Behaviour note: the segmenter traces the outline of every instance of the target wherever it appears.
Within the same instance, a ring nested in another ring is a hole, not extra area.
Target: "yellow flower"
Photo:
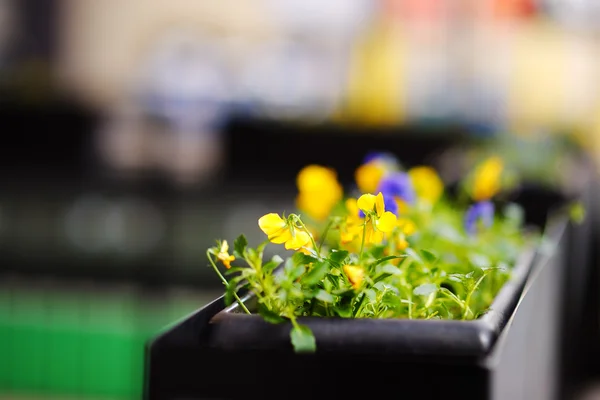
[[[318,165],[310,165],[305,167],[298,173],[296,182],[299,192],[296,201],[296,207],[317,221],[321,221],[328,217],[333,207],[343,197],[343,188],[337,180],[337,176],[334,170]]]
[[[417,228],[416,227],[415,223],[411,220],[406,218],[398,218],[397,221],[397,225],[400,229],[403,234],[409,236],[415,233]]]
[[[418,198],[425,200],[431,204],[435,204],[442,194],[444,188],[443,183],[437,173],[433,168],[426,166],[418,166],[411,168],[408,172],[408,174],[411,179],[414,188]]]
[[[345,222],[342,226],[340,232],[340,240],[342,244],[346,244],[352,242],[362,231],[363,223],[363,219],[359,215],[359,210],[356,199],[347,199],[345,204],[348,214]]]
[[[384,165],[380,163],[376,162],[368,162],[358,167],[355,173],[355,180],[359,189],[363,193],[372,193],[376,191],[378,186],[381,179],[387,171]]]
[[[365,194],[360,197],[357,202],[357,206],[365,214],[366,218],[365,242],[374,244],[379,243],[384,239],[384,233],[389,233],[395,228],[397,219],[396,215],[391,212],[385,210],[384,198],[382,193],[378,193],[377,196],[370,194]]]
[[[407,242],[406,237],[411,235],[415,233],[417,229],[416,225],[412,220],[405,218],[399,218],[397,221],[397,225],[399,229],[396,238],[396,246],[397,250],[405,250],[409,245],[408,240]]]
[[[494,196],[500,189],[500,179],[504,166],[502,160],[498,157],[491,157],[482,163],[476,168],[474,176],[472,196],[475,201],[487,200]]]
[[[268,237],[269,241],[276,244],[281,244],[286,242],[293,238],[290,230],[288,226],[288,222],[281,218],[278,214],[274,213],[270,213],[263,216],[258,220],[258,224],[260,228]]]
[[[399,235],[396,241],[396,248],[399,250],[405,250],[407,247],[408,249],[409,244],[404,235]]]
[[[285,243],[285,248],[289,250],[292,249],[297,250],[305,246],[311,242],[311,237],[308,233],[293,226],[287,221],[283,219],[276,213],[270,213],[265,215],[258,220],[258,224],[260,228],[267,236],[272,243],[279,244]]]
[[[364,271],[362,267],[353,265],[345,265],[343,268],[344,272],[348,278],[354,289],[359,289],[364,279]]]
[[[289,240],[285,242],[285,248],[288,250],[297,250],[309,244],[311,240],[309,235],[307,232],[296,230],[294,233],[293,237]]]
[[[228,252],[229,248],[228,244],[226,240],[222,240],[221,246],[217,255],[218,260],[220,260],[228,270],[231,266],[230,263],[235,260],[235,256],[229,254]]]

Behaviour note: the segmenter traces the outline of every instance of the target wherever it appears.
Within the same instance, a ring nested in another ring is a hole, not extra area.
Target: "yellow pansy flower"
[[[231,268],[231,267],[230,263],[235,260],[235,256],[229,254],[228,252],[229,248],[228,244],[226,240],[223,240],[220,247],[217,257],[224,265],[227,269]]]
[[[383,195],[380,191],[377,196],[370,194],[365,194],[360,197],[357,202],[358,208],[364,213],[366,217],[365,242],[375,244],[380,243],[384,237],[384,233],[390,233],[395,227],[397,218],[396,215],[391,212],[385,210],[385,205]]]
[[[258,220],[258,224],[260,228],[268,237],[269,241],[276,244],[281,244],[286,242],[292,238],[291,232],[288,226],[288,222],[275,213],[270,213],[263,216]]]
[[[472,196],[475,201],[480,201],[487,200],[494,196],[500,189],[500,180],[504,165],[502,160],[498,157],[494,156],[489,158],[478,166],[475,171],[472,192]]]
[[[290,249],[297,250],[311,242],[311,236],[306,232],[296,228],[289,223],[289,221],[285,220],[275,213],[270,213],[265,215],[258,220],[258,224],[260,228],[267,236],[272,243],[279,244],[285,243],[285,248],[289,250]]]
[[[343,270],[351,284],[354,289],[359,289],[364,279],[364,270],[362,267],[353,265],[343,265]]]
[[[399,229],[396,239],[396,248],[399,250],[405,250],[409,245],[408,240],[407,242],[406,237],[411,235],[415,233],[417,229],[416,224],[412,220],[405,218],[399,218],[397,221],[397,225]]]
[[[426,166],[418,166],[412,168],[407,172],[413,184],[414,189],[419,199],[423,199],[431,204],[435,204],[443,193],[444,187],[443,183],[437,173],[433,168]]]
[[[372,193],[376,191],[380,181],[387,171],[386,167],[382,163],[374,162],[368,162],[358,167],[355,173],[355,180],[358,187],[361,193]]]
[[[400,229],[402,233],[408,236],[409,236],[415,233],[417,229],[416,224],[411,220],[407,218],[398,218],[397,221],[397,225]]]
[[[348,214],[345,222],[342,226],[340,230],[340,240],[342,244],[346,244],[352,242],[362,232],[363,224],[363,219],[359,215],[359,209],[357,203],[357,199],[347,199],[345,204]]]
[[[328,217],[333,207],[343,196],[343,189],[341,185],[337,180],[337,176],[334,170],[318,165],[310,165],[303,168],[297,175],[296,182],[299,193],[296,199],[296,206],[312,218],[318,221],[322,221]]]

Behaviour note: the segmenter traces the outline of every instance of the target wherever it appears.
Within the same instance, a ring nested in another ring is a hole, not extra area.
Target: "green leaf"
[[[286,270],[286,275],[289,280],[294,281],[304,274],[305,270],[305,265],[296,265]]]
[[[380,272],[383,273],[384,273],[392,275],[400,275],[402,274],[402,270],[399,268],[391,264],[386,264],[382,266],[381,265]]]
[[[295,265],[306,265],[318,261],[318,259],[312,256],[299,252],[296,252],[291,258],[291,262]]]
[[[262,268],[265,273],[269,273],[271,272],[280,265],[283,261],[283,259],[278,255],[274,255],[269,262],[265,263],[262,267]]]
[[[238,237],[234,242],[234,251],[233,253],[235,257],[240,258],[244,258],[245,251],[247,247],[248,243],[246,237],[242,234],[238,236]]]
[[[419,264],[424,264],[424,262],[423,260],[415,250],[411,248],[406,248],[405,251],[408,256],[413,259]]]
[[[302,279],[302,283],[305,285],[310,286],[314,285],[318,283],[325,277],[331,267],[327,261],[319,261],[321,262],[314,263],[311,269],[306,273]]]
[[[332,295],[323,290],[319,290],[316,296],[315,297],[320,300],[327,303],[333,303],[334,301],[334,299]]]
[[[231,267],[230,269],[226,269],[224,272],[225,275],[231,275],[239,272],[243,272],[248,268],[240,267]]]
[[[332,250],[331,254],[329,255],[329,259],[332,265],[337,266],[338,266],[344,262],[348,256],[348,251],[340,250]]]
[[[420,252],[423,257],[428,264],[432,264],[436,262],[434,261],[437,261],[438,257],[435,253],[429,250],[423,249],[421,249]]]
[[[263,304],[261,303],[258,307],[258,311],[265,321],[266,321],[273,324],[278,324],[286,321],[286,319],[281,316],[273,311],[269,309]]]
[[[403,258],[408,257],[405,255],[391,255],[393,256],[389,256],[381,258],[376,261],[372,264],[372,266],[376,266],[390,260],[395,259]],[[409,250],[408,248],[407,250]]]
[[[313,334],[311,330],[307,326],[303,325],[298,325],[297,327],[293,327],[290,333],[290,336],[292,344],[296,353],[312,353],[316,351],[316,342]]]
[[[232,304],[234,300],[234,294],[236,293],[239,284],[242,279],[243,278],[239,276],[234,278],[229,281],[226,287],[224,298],[225,305],[228,306]]]
[[[375,302],[377,300],[377,296],[376,292],[372,289],[366,289],[365,292],[366,297],[370,300],[369,301]]]
[[[427,284],[423,284],[417,287],[413,290],[413,294],[420,296],[427,296],[437,291],[439,287],[435,284],[429,283]]]

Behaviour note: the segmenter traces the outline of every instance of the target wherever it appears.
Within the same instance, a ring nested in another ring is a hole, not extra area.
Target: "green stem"
[[[473,313],[470,308],[469,304],[470,304],[472,294],[473,294],[479,285],[483,280],[486,276],[484,273],[478,280],[474,286],[468,294],[465,300],[465,306],[463,315],[462,320],[465,320],[469,312],[473,315]]]
[[[298,218],[297,221],[302,229],[309,235],[311,242],[312,245],[314,249],[317,254],[318,258],[321,259],[320,251],[320,247],[318,247],[311,233],[302,221]]]
[[[218,269],[214,261],[211,256],[211,252],[207,251],[207,256],[214,270],[217,274],[221,280],[223,284],[227,287],[229,284],[228,282]],[[233,291],[233,295],[240,306],[247,314],[251,314],[250,312],[242,301],[239,297],[235,291]]]
[[[366,235],[366,224],[367,222],[365,218],[365,222],[363,224],[363,228],[361,245],[359,257],[359,260],[362,261],[364,247]]]
[[[327,235],[334,222],[334,221],[330,219],[323,232],[321,239],[319,243],[318,250],[317,250],[319,254],[320,254],[322,246],[324,243]]]

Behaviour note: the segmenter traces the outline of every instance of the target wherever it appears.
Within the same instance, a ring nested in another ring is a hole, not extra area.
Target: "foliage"
[[[443,183],[435,171],[427,166],[418,166],[406,171],[388,155],[371,155],[357,170],[358,190],[355,196],[342,197],[334,171],[313,164],[299,173],[299,206],[304,215],[271,213],[259,218],[259,226],[269,240],[251,248],[242,234],[234,242],[232,256],[226,241],[220,241],[206,252],[210,262],[226,287],[226,303],[237,301],[245,312],[250,313],[237,294],[242,288],[252,291],[258,299],[257,311],[270,323],[291,322],[290,340],[297,352],[313,352],[317,345],[310,329],[299,322],[299,317],[446,319],[468,320],[477,318],[486,312],[500,288],[510,277],[510,272],[523,248],[532,237],[523,233],[523,210],[517,204],[509,204],[497,210],[492,198],[501,190],[503,164],[499,158],[483,161],[464,181],[471,196],[466,202],[453,199],[444,192]],[[296,251],[286,261],[278,256],[263,261],[263,252],[269,241]],[[227,280],[216,267],[219,260],[226,268]],[[365,194],[365,187],[373,191]]]

